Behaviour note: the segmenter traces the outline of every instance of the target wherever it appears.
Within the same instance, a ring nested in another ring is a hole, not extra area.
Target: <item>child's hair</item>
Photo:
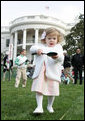
[[[45,31],[46,33],[45,34],[45,38],[40,40],[43,42],[41,43],[46,43],[46,39],[45,41],[47,35],[49,35],[54,36],[52,35],[57,35],[58,42],[57,43],[61,42],[63,38],[63,35],[55,28],[49,27],[51,28],[47,28]]]
[[[21,53],[24,51],[26,51],[26,49],[21,49],[20,52]]]

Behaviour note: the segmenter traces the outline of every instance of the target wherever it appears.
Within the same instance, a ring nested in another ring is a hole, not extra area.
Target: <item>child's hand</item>
[[[37,54],[40,55],[43,53],[43,50],[39,49],[38,48]]]
[[[58,55],[56,55],[51,57],[54,59],[57,59],[58,57]]]

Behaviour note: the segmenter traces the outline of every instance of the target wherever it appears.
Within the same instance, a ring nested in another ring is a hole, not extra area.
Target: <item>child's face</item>
[[[67,78],[67,74],[65,74],[66,79]]]
[[[26,51],[23,51],[21,54],[25,56],[26,55]]]
[[[52,47],[56,45],[57,43],[57,35],[47,35],[46,38],[46,42],[47,46]]]

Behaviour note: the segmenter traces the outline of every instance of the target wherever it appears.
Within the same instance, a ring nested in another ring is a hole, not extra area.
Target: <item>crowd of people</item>
[[[80,84],[82,84],[82,70],[84,63],[84,57],[81,53],[81,51],[79,48],[76,50],[76,54],[71,57],[68,55],[66,49],[64,52],[62,47],[59,43],[61,40],[62,42],[62,36],[60,32],[54,28],[49,28],[42,34],[41,43],[42,44],[33,45],[30,49],[30,53],[33,54],[35,53],[36,58],[35,62],[34,72],[32,78],[33,80],[32,87],[31,91],[35,91],[36,93],[36,97],[37,107],[34,111],[33,113],[43,113],[43,104],[42,106],[43,99],[43,95],[49,96],[48,97],[48,101],[47,110],[51,113],[55,112],[54,111],[52,106],[55,98],[55,96],[59,96],[59,85],[61,81],[65,84],[69,84],[71,80],[74,84],[78,84],[77,83],[78,78],[80,80]],[[15,87],[18,88],[20,83],[21,75],[23,78],[23,82],[22,87],[26,87],[27,77],[27,72],[26,74],[27,66],[29,62],[26,56],[26,50],[24,49],[22,49],[19,56],[15,59],[15,63],[17,66],[17,72],[15,84]],[[6,64],[8,59],[8,55],[6,59],[6,57],[4,57],[4,62],[3,67],[4,65],[3,74],[3,80],[5,80],[5,73],[8,69],[8,68]],[[56,53],[56,55],[52,55],[52,53],[50,55],[46,55],[46,53],[53,52],[52,51]],[[74,72],[74,78],[72,75]],[[63,64],[63,68],[61,71],[62,66]],[[12,65],[10,68],[11,69]],[[78,75],[79,73],[79,77]]]
[[[61,73],[61,81],[66,84],[69,84],[71,82],[75,84],[77,84],[77,80],[80,79],[80,84],[82,84],[82,80],[84,77],[83,78],[84,68],[84,57],[81,53],[81,51],[78,47],[76,50],[76,54],[75,54],[72,56],[70,56],[68,55],[66,50],[63,51],[64,57],[63,67]],[[3,59],[3,81],[5,81],[6,72],[9,71],[10,68],[10,77],[12,74],[13,64],[13,60],[10,60],[9,62],[8,56],[9,52],[7,51]],[[27,77],[32,78],[32,77],[34,70],[33,59],[32,62],[27,65],[30,65],[31,63],[31,66],[29,66],[25,65],[26,75]],[[24,53],[22,52],[21,52],[19,56],[17,57],[15,63],[18,67],[19,68],[23,66],[18,65],[17,61],[20,56],[22,57],[24,55],[22,54],[21,53]],[[23,51],[25,51],[25,57],[26,55],[26,50],[24,49],[20,50]],[[20,58],[22,60],[24,59],[22,58],[22,59]],[[21,74],[16,74],[19,75]],[[19,71],[20,73],[20,70]],[[17,84],[17,81],[16,82]],[[20,81],[19,82],[20,84]]]
[[[75,54],[72,56],[71,57],[68,55],[66,49],[64,52],[64,65],[63,63],[64,69],[63,68],[62,73],[61,77],[62,81],[66,84],[69,84],[70,80],[71,81],[75,84],[77,84],[77,81],[80,80],[79,84],[81,85],[82,83],[82,79],[83,79],[82,75],[83,71],[82,73],[84,65],[84,57],[81,53],[81,51],[78,47],[76,50],[76,54]]]

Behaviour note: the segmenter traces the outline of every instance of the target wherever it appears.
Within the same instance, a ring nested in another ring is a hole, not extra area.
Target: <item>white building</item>
[[[73,25],[64,23],[63,21],[59,20],[59,19],[44,15],[31,15],[33,16],[28,16],[20,17],[16,19],[9,23],[9,27],[2,27],[1,30],[1,51],[2,53],[7,50],[8,50],[9,44],[9,43],[13,43],[13,59],[15,59],[21,48],[25,48],[27,51],[27,53],[28,59],[32,59],[32,57],[29,52],[30,47],[35,43],[36,43],[40,42],[40,38],[42,33],[46,28],[50,27],[54,27],[60,31],[64,36],[68,34],[70,30]],[[62,44],[66,43],[65,42],[64,40]]]

